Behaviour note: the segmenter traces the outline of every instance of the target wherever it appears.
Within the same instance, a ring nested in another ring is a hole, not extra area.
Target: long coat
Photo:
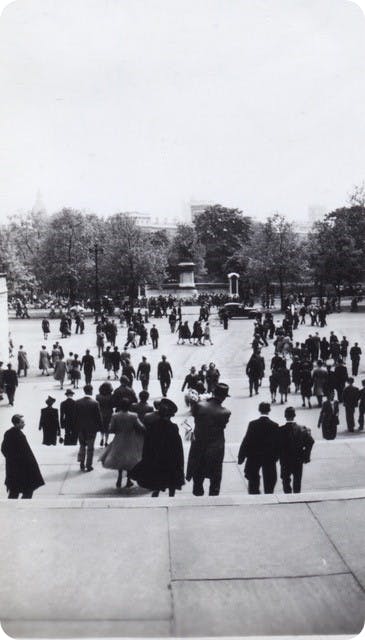
[[[149,419],[144,442],[142,455],[142,459],[130,473],[131,477],[137,481],[139,485],[148,489],[153,490],[163,491],[167,489],[180,489],[184,484],[184,457],[182,444],[177,425],[171,422],[169,418],[162,417],[158,414],[153,413]]]
[[[95,437],[98,431],[103,432],[103,427],[99,404],[94,399],[89,396],[86,396],[76,401],[75,414],[75,423],[79,434],[82,433],[85,437],[90,438]]]
[[[195,427],[188,458],[187,470],[186,477],[188,481],[196,474],[201,474],[206,478],[210,478],[216,473],[223,463],[225,444],[224,430],[229,420],[231,413],[228,409],[224,407],[214,398],[211,398],[195,404],[192,409],[195,421]]]
[[[67,446],[72,445],[76,445],[78,440],[78,432],[77,427],[75,421],[75,414],[76,404],[75,400],[71,398],[68,398],[60,404],[60,418],[61,428],[65,430],[64,445]]]
[[[331,401],[328,399],[323,403],[320,414],[318,422],[318,428],[322,427],[322,432],[323,438],[328,440],[335,439],[337,434],[337,428],[339,421],[338,415],[339,413],[339,405],[337,401]]]
[[[327,388],[328,374],[327,370],[320,368],[313,370],[312,374],[313,390],[313,395],[317,396],[321,396],[325,395],[325,392]]]
[[[57,435],[60,435],[60,428],[58,416],[58,410],[51,407],[41,408],[41,414],[39,426],[39,430],[43,430],[43,445],[56,445],[57,441]]]
[[[15,491],[21,493],[35,490],[45,484],[36,460],[25,436],[18,427],[13,427],[5,432],[1,450],[6,460],[6,468],[5,485],[9,491]]]
[[[135,467],[142,457],[145,427],[139,419],[137,414],[126,411],[121,411],[112,416],[110,424],[109,432],[115,434],[113,441],[100,457],[101,462],[105,468],[115,469],[119,470],[124,469],[128,471]]]

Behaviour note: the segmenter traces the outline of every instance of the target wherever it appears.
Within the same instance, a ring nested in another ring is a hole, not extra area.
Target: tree
[[[194,224],[198,240],[205,249],[205,265],[210,276],[216,278],[221,278],[226,276],[225,266],[228,260],[235,252],[240,250],[243,245],[248,242],[251,228],[251,221],[249,217],[244,217],[239,209],[232,209],[224,207],[220,205],[206,207],[205,211],[197,215],[194,220]]]
[[[303,247],[293,229],[293,225],[285,220],[283,216],[276,214],[262,224],[254,225],[249,243],[236,252],[228,263],[229,268],[235,267],[242,276],[247,278],[264,290],[268,298],[271,286],[276,281],[279,285],[281,304],[283,308],[284,302],[285,284],[298,280],[305,264],[305,259]]]
[[[204,264],[204,248],[198,238],[196,230],[193,225],[183,224],[179,224],[175,235],[170,244],[168,255],[169,272],[174,279],[178,279],[178,271],[177,266],[179,262],[188,261],[194,262],[195,266],[195,275],[198,277],[205,273]]]
[[[96,216],[83,214],[79,211],[67,208],[66,208],[50,217],[39,251],[40,263],[38,267],[41,282],[44,288],[67,295],[71,302],[74,302],[77,296],[83,296],[90,293],[90,284],[93,280],[93,264],[89,249],[100,232],[100,222]]]
[[[156,241],[151,235],[141,230],[132,219],[122,213],[118,213],[107,219],[105,226],[106,233],[103,266],[101,273],[101,282],[108,282],[110,290],[119,293],[124,288],[131,302],[138,296],[138,286],[147,282],[157,286],[161,285],[166,276],[167,259],[166,253],[161,246],[156,251]]]
[[[333,285],[339,298],[341,297],[341,289],[344,284],[353,285],[363,279],[365,271],[365,208],[357,205],[347,208],[339,209],[326,215],[323,221],[314,223],[308,239],[308,251],[309,263],[315,280],[319,288],[320,296],[322,296],[324,285]]]

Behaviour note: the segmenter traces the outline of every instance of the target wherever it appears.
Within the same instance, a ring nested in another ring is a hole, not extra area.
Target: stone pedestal
[[[8,322],[8,302],[7,285],[6,278],[5,274],[0,274],[0,360],[4,362],[4,366],[8,361],[9,357],[8,340],[9,329]]]
[[[192,262],[181,262],[178,264],[179,274],[179,290],[181,296],[191,296],[197,293],[195,285],[194,274],[194,268],[195,264]]]
[[[238,297],[239,295],[239,274],[233,272],[228,274],[229,284],[229,295],[233,297]]]

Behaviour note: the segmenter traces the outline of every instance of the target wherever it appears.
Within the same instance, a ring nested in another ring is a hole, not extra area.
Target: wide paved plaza
[[[2,558],[2,585],[0,589],[0,616],[5,632],[17,637],[74,637],[332,635],[352,636],[362,630],[365,614],[365,568],[363,547],[365,536],[365,438],[357,433],[347,434],[342,407],[339,433],[336,441],[324,441],[317,427],[319,409],[301,409],[301,397],[292,393],[287,401],[297,409],[297,421],[310,427],[315,440],[311,463],[304,468],[303,494],[284,495],[279,479],[274,495],[249,496],[242,468],[237,465],[237,451],[249,421],[257,416],[258,401],[270,399],[266,375],[259,397],[249,398],[245,367],[251,352],[252,320],[234,320],[225,332],[214,314],[211,321],[213,346],[176,345],[176,335],[170,335],[167,319],[156,320],[160,335],[160,348],[155,352],[151,345],[131,351],[134,368],[145,354],[152,364],[151,399],[161,397],[156,375],[157,363],[164,353],[171,363],[175,375],[169,395],[180,407],[175,420],[179,425],[189,416],[181,390],[182,381],[189,368],[214,361],[221,372],[221,380],[229,383],[231,396],[225,403],[233,411],[226,435],[227,442],[221,496],[193,498],[189,483],[173,499],[163,495],[153,501],[149,493],[137,488],[116,490],[116,472],[103,469],[96,459],[93,473],[81,473],[76,459],[77,447],[43,447],[38,426],[41,407],[49,394],[57,399],[56,407],[65,396],[52,377],[42,378],[37,368],[39,350],[43,342],[40,319],[10,321],[16,351],[20,343],[26,348],[31,364],[28,378],[20,381],[14,408],[0,403],[1,436],[10,425],[10,416],[17,411],[26,417],[25,432],[40,465],[46,485],[36,492],[32,501],[8,501],[3,486],[0,501],[0,551]],[[326,329],[314,329],[322,335],[333,331],[365,346],[364,315],[344,313],[329,316]],[[71,350],[81,356],[89,346],[95,356],[95,326],[87,319],[85,335],[60,341],[59,320],[52,320],[48,348],[59,339],[66,354]],[[94,389],[106,378],[101,361],[97,361]],[[284,406],[272,405],[272,418],[283,424]],[[301,342],[313,330],[308,326],[299,328],[293,337]],[[262,349],[268,370],[274,347]],[[186,319],[195,320],[197,309],[186,307]],[[127,330],[120,328],[117,343],[122,348]],[[365,355],[357,381],[365,377]]]

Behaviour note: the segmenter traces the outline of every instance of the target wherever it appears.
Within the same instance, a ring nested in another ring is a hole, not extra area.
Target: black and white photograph
[[[103,638],[356,637],[365,625],[365,116],[365,1],[325,0],[16,0],[0,3],[0,547],[1,562],[0,621],[3,633],[12,638],[45,639]]]

